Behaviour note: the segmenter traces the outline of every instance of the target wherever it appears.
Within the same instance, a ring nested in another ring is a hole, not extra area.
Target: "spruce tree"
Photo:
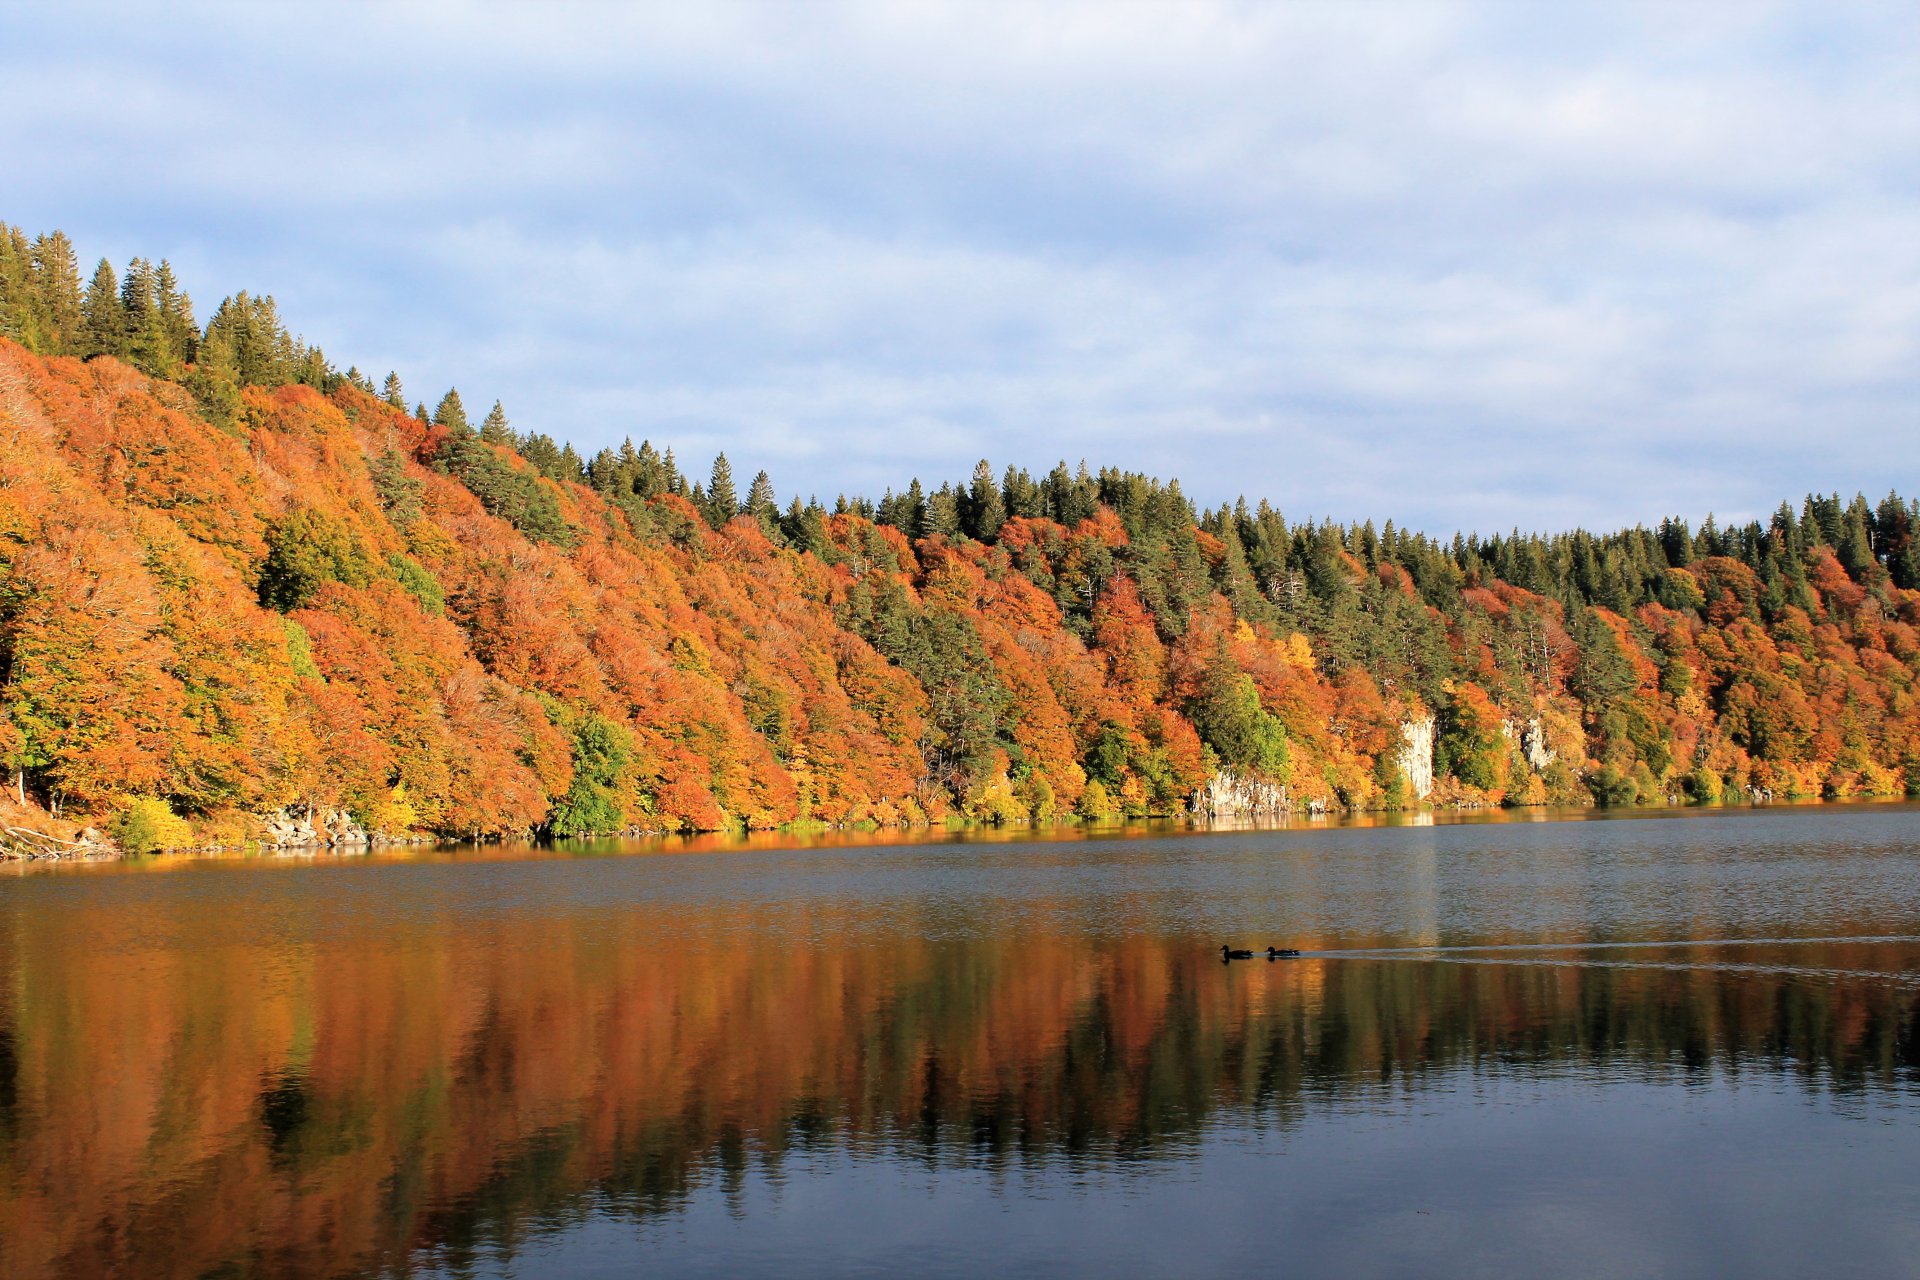
[[[31,266],[38,344],[34,349],[42,354],[75,354],[85,342],[77,257],[70,241],[62,232],[56,231],[38,236],[32,246]]]
[[[990,541],[996,537],[1007,516],[1007,510],[990,464],[985,458],[976,464],[966,500],[964,515],[966,532],[971,536],[982,541]]]
[[[170,262],[163,258],[153,270],[153,300],[158,333],[155,345],[162,368],[170,373],[182,363],[192,361],[196,356],[198,328],[193,317],[191,299],[179,288]]]
[[[31,327],[32,299],[30,264],[30,249],[22,229],[0,222],[0,335],[29,346],[28,331]]]
[[[746,503],[746,513],[755,519],[771,539],[777,537],[779,514],[775,492],[768,473],[763,469],[758,472],[751,483]]]
[[[472,431],[457,389],[450,389],[443,397],[434,411],[432,422],[457,436],[471,435]]]
[[[705,494],[705,512],[709,525],[717,530],[739,513],[739,503],[731,473],[731,466],[723,451],[715,459]]]
[[[1872,548],[1868,525],[1868,511],[1864,498],[1856,498],[1843,517],[1836,553],[1842,565],[1856,582],[1871,583],[1878,564]]]
[[[237,419],[241,406],[238,366],[225,333],[212,330],[199,347],[198,360],[186,380],[186,385],[195,398],[204,417],[217,426],[228,427]]]
[[[381,394],[383,399],[394,408],[404,413],[406,409],[406,401],[402,383],[396,372],[390,371],[384,382]]]
[[[901,514],[900,527],[910,541],[917,541],[926,534],[927,512],[927,502],[921,482],[916,478],[911,481],[906,493],[902,495],[900,505]]]
[[[1002,495],[1008,517],[1041,518],[1046,514],[1041,488],[1024,468],[1019,468],[1009,465],[1002,478]]]
[[[950,541],[957,541],[963,537],[963,531],[959,497],[950,484],[944,484],[927,502],[926,532],[930,535],[938,535]]]
[[[480,435],[482,439],[490,444],[512,447],[514,443],[514,437],[500,401],[496,400],[483,422]]]
[[[124,356],[126,351],[126,317],[114,271],[107,259],[101,258],[83,299],[82,307],[86,339],[85,348],[81,354],[88,357],[103,355]]]

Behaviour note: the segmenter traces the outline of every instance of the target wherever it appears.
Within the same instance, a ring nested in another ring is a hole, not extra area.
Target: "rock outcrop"
[[[1403,721],[1400,728],[1403,741],[1398,756],[1398,766],[1407,779],[1417,799],[1426,800],[1431,796],[1434,786],[1433,758],[1435,719],[1430,715],[1421,719]]]
[[[1287,786],[1239,774],[1232,770],[1222,770],[1190,795],[1188,807],[1192,815],[1210,820],[1265,820],[1284,818],[1291,808]]]
[[[1540,774],[1556,760],[1556,755],[1549,745],[1544,724],[1538,716],[1523,721],[1515,719],[1504,720],[1501,725],[1502,736],[1517,746],[1521,757],[1533,774]]]
[[[344,809],[311,810],[289,807],[266,816],[262,843],[278,848],[363,846],[370,843],[370,837]]]
[[[1523,754],[1530,768],[1536,773],[1540,773],[1555,762],[1556,755],[1549,745],[1544,724],[1539,717],[1532,717],[1525,723],[1520,740]]]

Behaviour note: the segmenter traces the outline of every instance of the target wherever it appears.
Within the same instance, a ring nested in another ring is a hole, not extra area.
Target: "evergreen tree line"
[[[1668,572],[1714,556],[1739,561],[1759,576],[1766,615],[1813,603],[1804,568],[1809,551],[1830,547],[1855,581],[1920,588],[1920,502],[1892,493],[1875,505],[1862,496],[1808,495],[1797,509],[1784,502],[1769,520],[1722,526],[1711,515],[1696,529],[1679,517],[1615,532],[1456,534],[1448,541],[1386,523],[1289,522],[1265,500],[1198,510],[1175,482],[1117,469],[1058,464],[1039,478],[1014,465],[998,473],[983,459],[967,480],[928,487],[919,479],[876,500],[840,495],[830,509],[816,497],[780,506],[769,473],[760,469],[741,494],[726,454],[716,457],[704,485],[683,474],[671,450],[629,440],[588,457],[542,433],[515,433],[498,401],[477,430],[469,423],[458,390],[449,390],[430,415],[422,402],[409,411],[447,433],[437,464],[463,481],[489,509],[532,537],[567,546],[571,537],[553,494],[532,477],[585,484],[623,508],[642,532],[655,527],[652,499],[669,493],[689,500],[714,528],[747,516],[773,541],[830,558],[837,554],[825,532],[827,515],[853,513],[901,531],[911,542],[929,536],[994,544],[1008,520],[1047,521],[1070,529],[1108,509],[1128,535],[1119,553],[1166,639],[1179,637],[1191,608],[1217,589],[1243,618],[1301,629],[1327,642],[1334,659],[1383,666],[1382,645],[1397,651],[1408,673],[1434,664],[1441,641],[1380,575],[1383,568],[1406,574],[1419,600],[1452,615],[1464,590],[1498,579],[1559,602],[1576,612],[1596,605],[1624,615],[1649,602],[1687,608],[1689,586]],[[396,372],[378,388],[356,368],[339,373],[321,351],[288,331],[271,296],[241,292],[222,300],[203,328],[168,261],[134,258],[121,275],[103,258],[83,286],[73,243],[59,230],[29,238],[20,228],[0,223],[0,332],[38,354],[119,358],[151,375],[184,382],[216,425],[233,420],[242,386],[313,385],[326,392],[348,382],[407,411],[406,395]],[[1095,599],[1083,584],[1052,584],[1070,625],[1085,632]],[[503,451],[525,458],[533,474],[510,464]]]

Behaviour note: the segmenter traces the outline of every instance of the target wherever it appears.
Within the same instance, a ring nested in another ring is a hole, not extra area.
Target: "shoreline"
[[[1563,805],[1512,806],[1459,804],[1390,810],[1335,810],[1241,819],[1178,814],[1127,819],[984,822],[890,826],[799,824],[782,828],[669,833],[635,831],[611,835],[545,840],[526,837],[472,841],[428,837],[384,838],[349,843],[282,846],[254,842],[238,845],[206,845],[132,853],[112,843],[73,845],[37,853],[0,848],[0,866],[158,865],[210,861],[316,862],[375,857],[479,855],[485,860],[526,856],[577,857],[822,848],[886,847],[944,843],[1002,843],[1080,838],[1381,829],[1488,824],[1560,822],[1743,813],[1777,809],[1804,810],[1895,807],[1920,804],[1920,797],[1886,795],[1839,798],[1799,797],[1715,804],[1691,803],[1629,806]]]

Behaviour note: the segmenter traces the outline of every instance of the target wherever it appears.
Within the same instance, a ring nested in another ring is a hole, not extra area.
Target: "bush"
[[[160,850],[185,848],[193,843],[193,833],[187,821],[174,813],[166,801],[153,797],[141,797],[131,801],[113,823],[113,833],[124,850],[130,854],[145,854]]]
[[[435,576],[415,559],[402,553],[394,553],[388,557],[388,565],[398,582],[418,601],[425,612],[434,616],[445,616],[445,591]]]
[[[409,800],[404,782],[393,787],[388,797],[374,804],[363,817],[362,824],[369,832],[392,836],[406,835],[420,823],[417,811]]]
[[[318,511],[301,510],[271,525],[267,532],[267,556],[261,567],[258,592],[261,604],[283,613],[307,606],[325,582],[336,581],[351,586],[366,586],[372,573],[365,553],[346,525]]]
[[[1640,789],[1634,778],[1611,765],[1603,767],[1588,779],[1588,785],[1596,805],[1607,808],[1632,806],[1640,800]]]
[[[1109,798],[1108,789],[1098,777],[1088,781],[1077,806],[1077,812],[1084,818],[1096,821],[1105,820],[1115,815],[1115,807]]]

